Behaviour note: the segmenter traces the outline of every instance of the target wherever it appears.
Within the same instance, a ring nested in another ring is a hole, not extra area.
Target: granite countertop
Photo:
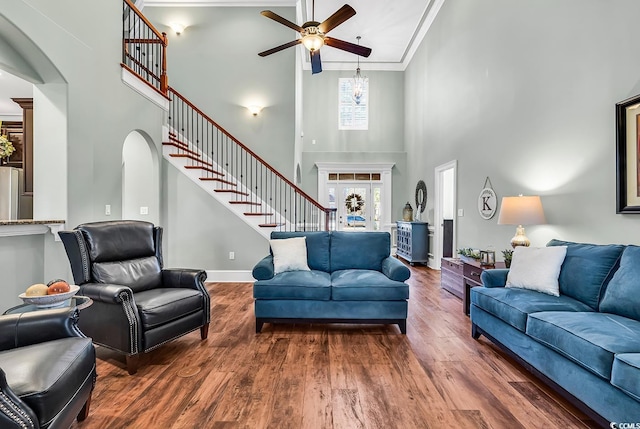
[[[0,226],[11,225],[38,225],[59,224],[63,224],[67,221],[63,220],[44,220],[22,219],[17,220],[0,220]]]

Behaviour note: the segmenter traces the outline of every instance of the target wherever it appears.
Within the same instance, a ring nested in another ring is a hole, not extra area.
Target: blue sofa
[[[410,271],[402,262],[390,256],[390,234],[385,232],[324,232],[272,232],[271,240],[306,236],[308,271],[287,271],[274,275],[273,254],[264,257],[253,269],[253,275],[256,280],[253,289],[255,304],[256,332],[260,332],[264,323],[353,323],[396,324],[405,335],[409,292],[409,287],[405,282],[410,276]]]
[[[484,335],[563,395],[603,427],[609,427],[613,423],[640,423],[640,247],[616,245],[595,245],[552,240],[548,246],[567,245],[567,252],[559,274],[560,297],[556,297],[535,291],[505,287],[508,269],[485,270],[481,278],[483,286],[471,289],[471,308],[472,336],[476,339]]]

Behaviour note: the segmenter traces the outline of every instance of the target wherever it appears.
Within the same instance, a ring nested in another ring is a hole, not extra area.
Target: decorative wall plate
[[[488,176],[485,181],[485,184],[479,195],[478,200],[478,210],[480,215],[483,219],[488,220],[492,218],[495,214],[497,209],[497,197],[495,192],[492,188],[491,183]]]

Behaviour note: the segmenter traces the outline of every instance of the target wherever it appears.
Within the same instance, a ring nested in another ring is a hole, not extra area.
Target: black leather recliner
[[[96,354],[91,339],[85,337],[77,326],[78,312],[76,308],[65,307],[60,309],[35,311],[27,313],[0,316],[0,428],[7,429],[44,429],[69,428],[75,419],[82,421],[88,416],[91,396],[96,377]]]
[[[179,269],[163,269],[162,248],[162,228],[148,222],[123,220],[80,224],[72,231],[59,232],[69,258],[75,283],[80,286],[79,294],[93,298],[93,305],[82,311],[79,328],[97,344],[124,353],[126,357],[128,373],[133,374],[137,371],[139,354],[149,351],[167,342],[199,328],[202,340],[207,338],[210,319],[210,297],[204,285],[206,274],[203,270]]]

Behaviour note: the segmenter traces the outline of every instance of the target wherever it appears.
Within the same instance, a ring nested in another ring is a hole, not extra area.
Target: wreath
[[[345,201],[345,205],[347,209],[350,213],[355,212],[362,210],[364,203],[362,196],[356,193],[352,193],[346,197]]]

